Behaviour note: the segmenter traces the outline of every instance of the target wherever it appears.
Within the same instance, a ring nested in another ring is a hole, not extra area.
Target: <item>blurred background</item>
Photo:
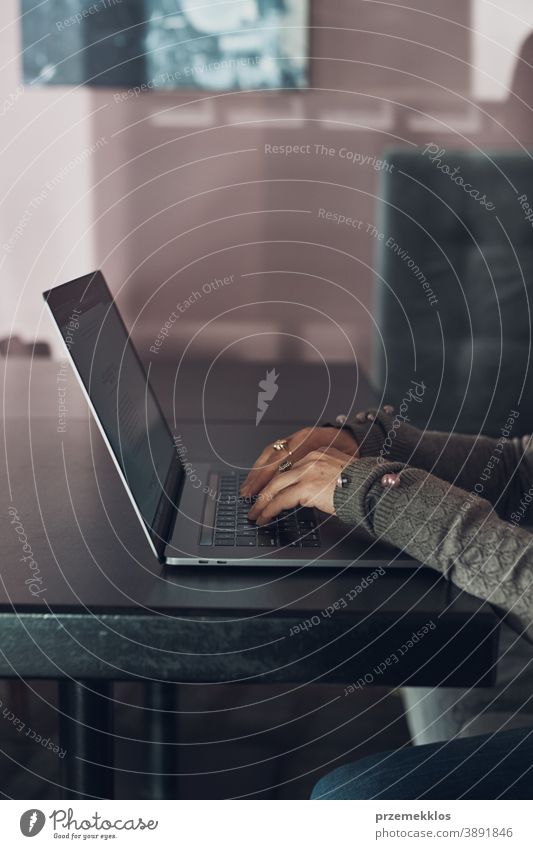
[[[253,349],[234,348],[235,357],[315,358],[309,339],[330,359],[347,362],[353,356],[335,321],[355,344],[361,364],[370,365],[373,328],[373,273],[376,241],[367,225],[376,223],[380,179],[387,173],[386,151],[392,147],[417,150],[432,142],[443,149],[520,148],[528,143],[531,64],[527,46],[533,22],[533,8],[528,1],[416,0],[409,4],[363,0],[218,3],[208,14],[196,11],[198,4],[168,0],[119,0],[73,24],[72,17],[90,3],[4,0],[0,13],[1,228],[3,245],[0,258],[3,298],[0,337],[12,333],[56,343],[50,323],[42,318],[41,290],[102,267],[146,359],[150,343],[176,304],[211,279],[238,274],[238,284],[199,302],[182,319],[160,354],[171,359],[198,333],[190,353],[203,359],[241,335],[242,326],[268,334],[256,339]],[[359,220],[362,226],[338,225],[318,216],[320,207]],[[267,145],[307,146],[305,152],[285,154],[264,151]],[[264,302],[286,299],[288,285],[294,306],[277,307]]]

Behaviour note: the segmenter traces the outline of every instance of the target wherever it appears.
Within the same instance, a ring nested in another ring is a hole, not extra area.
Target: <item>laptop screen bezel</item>
[[[149,393],[171,441],[174,445],[173,437],[156,395],[153,390],[145,368],[132,341],[128,330],[102,273],[99,270],[43,292],[43,296],[59,334],[83,393],[136,512],[153,552],[162,563],[165,559],[164,554],[172,532],[178,508],[180,491],[185,477],[185,472],[177,451],[172,452],[170,463],[151,526],[146,520],[141,512],[116,454],[109,439],[105,426],[92,402],[89,388],[85,383],[63,334],[63,328],[74,308],[87,310],[99,302],[113,312],[124,330],[127,341],[145,379],[145,394]],[[91,294],[87,297],[89,289]]]

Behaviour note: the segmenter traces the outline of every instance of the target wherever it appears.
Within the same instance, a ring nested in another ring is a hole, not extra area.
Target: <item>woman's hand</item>
[[[287,437],[287,448],[291,453],[290,457],[287,450],[276,451],[271,444],[265,448],[255,463],[241,488],[240,494],[244,497],[252,497],[262,491],[278,472],[279,464],[289,458],[294,465],[312,451],[330,447],[350,456],[350,462],[358,452],[358,444],[352,435],[346,430],[337,429],[332,427],[322,427],[320,428],[305,428]]]
[[[267,524],[283,510],[291,510],[299,506],[316,508],[326,513],[335,514],[334,495],[338,479],[344,470],[354,459],[353,454],[346,454],[335,448],[330,447],[311,451],[302,459],[294,463],[288,471],[277,473],[259,494],[247,517],[261,525]]]

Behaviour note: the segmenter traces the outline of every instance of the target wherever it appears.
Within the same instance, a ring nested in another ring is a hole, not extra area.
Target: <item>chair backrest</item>
[[[439,151],[436,145],[425,152],[390,150],[386,156],[392,167],[381,173],[380,207],[376,227],[376,277],[374,381],[386,400],[397,405],[407,396],[413,379],[426,384],[422,403],[410,403],[408,415],[413,423],[431,428],[498,435],[513,409],[520,413],[513,429],[514,435],[533,431],[532,321],[533,281],[533,160],[527,153]]]
[[[51,349],[49,344],[44,341],[35,340],[31,342],[25,342],[16,335],[0,338],[0,356],[4,357],[47,358],[51,358]]]

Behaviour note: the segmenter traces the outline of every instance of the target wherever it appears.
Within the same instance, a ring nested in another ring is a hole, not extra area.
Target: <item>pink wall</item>
[[[0,55],[2,63],[0,83],[0,275],[2,290],[2,308],[0,312],[0,336],[8,335],[11,327],[24,338],[31,339],[35,333],[44,338],[53,336],[48,321],[39,331],[42,309],[40,292],[54,282],[59,282],[83,272],[95,262],[93,219],[92,166],[85,153],[91,144],[94,131],[90,93],[63,88],[22,90],[20,70],[20,40],[17,0],[3,0],[0,13]]]
[[[191,352],[195,356],[216,354],[226,344],[231,356],[278,360],[284,357],[352,359],[351,344],[364,366],[369,364],[372,333],[372,265],[376,243],[366,228],[375,222],[379,172],[371,160],[392,145],[414,146],[435,140],[445,147],[502,141],[494,122],[469,101],[469,4],[463,0],[448,0],[445,21],[440,0],[416,0],[424,13],[354,0],[323,3],[313,2],[311,40],[312,90],[300,93],[235,93],[227,95],[144,94],[117,102],[111,90],[80,91],[57,88],[26,91],[2,117],[2,154],[0,226],[9,235],[47,179],[56,183],[2,264],[2,279],[10,314],[21,334],[51,337],[47,321],[39,325],[41,289],[102,266],[133,329],[143,357],[151,359],[150,344],[175,307],[197,290],[202,293],[180,317],[157,357],[176,356],[197,333]],[[15,0],[4,0],[1,13],[0,53],[6,63],[1,79],[2,101],[18,88],[18,45]],[[357,219],[355,227],[320,218],[320,208]],[[298,145],[302,152],[287,156],[265,152],[265,145]],[[204,295],[203,284],[234,274],[232,284]],[[99,146],[57,183],[60,170],[92,147]],[[359,165],[340,155],[343,148],[359,158]],[[314,145],[324,145],[333,154],[316,153]]]

